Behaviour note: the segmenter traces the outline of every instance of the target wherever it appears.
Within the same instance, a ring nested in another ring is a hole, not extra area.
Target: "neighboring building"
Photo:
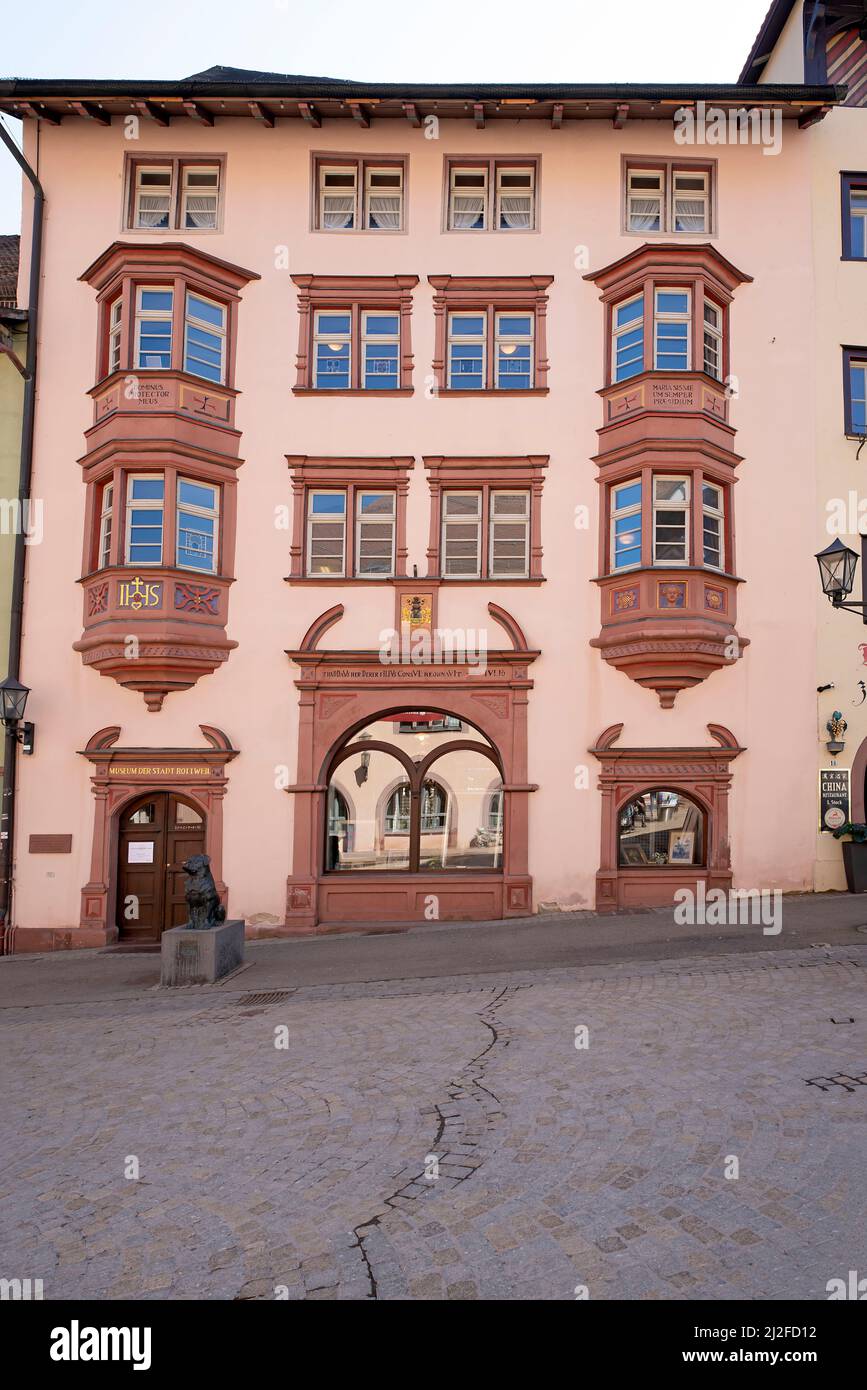
[[[15,537],[13,513],[18,496],[24,381],[18,364],[24,365],[27,348],[27,312],[17,307],[19,240],[18,235],[0,235],[0,350],[0,376],[0,545],[0,680],[7,670],[11,595]]]
[[[669,902],[679,886],[810,889],[814,849],[816,592],[811,142],[842,89],[801,79],[759,86],[377,86],[217,68],[181,83],[0,82],[0,109],[19,117],[47,199],[33,494],[44,501],[44,543],[29,547],[22,674],[37,730],[35,755],[20,762],[14,949],[154,940],[183,913],[181,862],[204,847],[229,910],[260,937],[372,922],[522,916],[545,904],[600,908]],[[726,113],[760,106],[777,145],[684,143],[674,114],[701,101]]]
[[[838,537],[859,552],[858,526],[867,530],[867,448],[862,447],[867,431],[867,111],[867,4],[779,1],[771,7],[741,76],[741,81],[847,83],[844,104],[809,131],[805,142],[810,179],[813,229],[811,334],[815,347],[813,435],[816,467],[817,551]],[[867,772],[867,632],[854,615],[834,611],[816,584],[818,630],[816,686],[834,686],[817,693],[817,781],[822,769],[851,770],[850,807],[852,820],[865,822],[865,776]],[[814,883],[817,890],[845,887],[840,846],[821,824],[818,794],[814,793],[817,833]],[[842,752],[829,752],[828,721],[838,711],[847,722]],[[832,798],[831,825],[839,814],[837,799]]]

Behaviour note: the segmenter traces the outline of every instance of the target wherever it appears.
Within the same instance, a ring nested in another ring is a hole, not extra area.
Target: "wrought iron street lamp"
[[[822,589],[834,608],[843,608],[861,613],[863,622],[867,625],[867,536],[862,536],[862,571],[861,576],[862,596],[860,601],[847,602],[848,596],[853,590],[858,559],[857,553],[837,538],[815,557],[819,566]]]
[[[34,750],[34,724],[25,722],[23,718],[30,689],[13,677],[8,677],[0,683],[0,719],[7,730],[22,746],[22,753],[32,754]]]

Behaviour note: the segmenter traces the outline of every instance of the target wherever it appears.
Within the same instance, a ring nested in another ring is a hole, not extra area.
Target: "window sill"
[[[593,577],[591,581],[598,584],[615,580],[626,579],[643,574],[658,575],[669,573],[702,575],[711,579],[724,580],[738,584],[745,582],[743,579],[729,572],[715,569],[707,566],[700,566],[670,562],[666,562],[657,565],[645,566],[636,566],[622,570],[613,571]]]
[[[458,585],[471,586],[511,586],[538,587],[547,581],[544,576],[534,576],[515,578],[445,576],[438,574],[433,574],[418,582],[423,583],[435,582],[454,586]]]
[[[550,388],[544,387],[537,387],[526,389],[492,388],[478,389],[466,389],[443,387],[436,387],[433,392],[434,397],[442,396],[455,398],[486,397],[492,398],[513,397],[530,397],[547,396]]]
[[[212,228],[188,228],[184,227],[150,228],[127,226],[123,229],[125,235],[137,235],[162,237],[171,236],[178,237],[197,236],[208,236],[222,233],[223,229],[222,224]]]
[[[359,576],[348,576],[344,577],[331,575],[316,576],[300,575],[290,575],[284,577],[284,582],[293,586],[346,586],[351,585],[368,586],[386,586],[398,583],[412,582],[410,576],[404,575],[380,576],[363,577]]]
[[[395,389],[359,388],[332,388],[302,387],[296,386],[291,389],[293,394],[299,396],[311,396],[323,398],[344,397],[348,396],[359,397],[406,397],[414,394],[414,387],[403,387]]]

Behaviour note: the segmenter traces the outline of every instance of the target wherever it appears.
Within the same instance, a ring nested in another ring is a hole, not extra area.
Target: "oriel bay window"
[[[415,276],[374,277],[306,276],[292,276],[299,289],[299,340],[295,394],[315,394],[320,392],[409,394],[412,389],[412,358],[410,337],[411,291],[418,282]]]
[[[167,565],[208,574],[217,574],[219,567],[220,512],[221,486],[202,479],[163,473],[128,473],[118,469],[111,477],[97,486],[94,565],[98,569],[119,565],[138,567]],[[114,553],[116,505],[118,495],[124,500],[120,518],[121,533]]]
[[[609,304],[610,339],[609,383],[625,381],[651,370],[662,372],[702,372],[719,382],[724,381],[727,370],[727,307],[707,291],[701,281],[684,284],[648,280],[641,291],[615,299]]]
[[[439,394],[502,394],[514,392],[544,394],[547,389],[547,361],[545,331],[547,296],[544,292],[553,277],[468,277],[433,276],[428,277],[435,290],[434,304],[436,328],[434,370]]]
[[[644,470],[641,474],[608,485],[608,546],[607,573],[614,574],[649,566],[664,569],[690,566],[726,572],[727,542],[727,484],[708,478],[699,471],[680,476]],[[652,497],[649,516],[645,511],[644,500]]]

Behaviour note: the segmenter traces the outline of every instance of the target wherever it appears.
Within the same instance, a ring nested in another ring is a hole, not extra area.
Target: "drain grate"
[[[267,1005],[281,1003],[290,997],[291,991],[284,991],[279,990],[267,992],[253,992],[242,995],[233,1001],[236,1006]]]
[[[815,1086],[824,1091],[828,1091],[835,1086],[839,1086],[852,1093],[857,1086],[867,1086],[867,1071],[853,1075],[845,1073],[838,1073],[828,1077],[819,1077],[805,1080],[807,1085]]]

